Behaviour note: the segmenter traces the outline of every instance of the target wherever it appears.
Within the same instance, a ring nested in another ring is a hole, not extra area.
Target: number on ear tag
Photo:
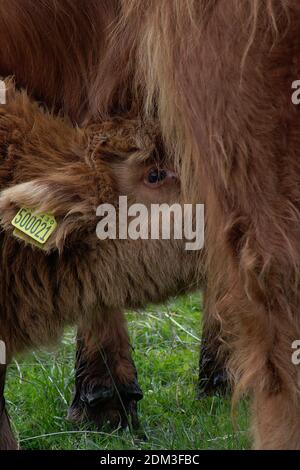
[[[45,214],[35,214],[33,210],[26,208],[21,208],[11,222],[14,227],[42,245],[46,243],[49,238],[56,228],[57,227],[57,223],[53,215]]]

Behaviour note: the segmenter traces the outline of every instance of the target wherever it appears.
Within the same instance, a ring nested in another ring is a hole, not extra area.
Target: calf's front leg
[[[132,358],[125,317],[123,311],[114,311],[106,314],[102,322],[93,327],[82,325],[78,328],[75,373],[75,391],[68,415],[69,419],[76,422],[85,420],[94,423],[99,427],[108,424],[112,427],[126,427],[131,420],[132,428],[139,428],[137,409],[137,402],[144,397],[137,381],[137,372]]]

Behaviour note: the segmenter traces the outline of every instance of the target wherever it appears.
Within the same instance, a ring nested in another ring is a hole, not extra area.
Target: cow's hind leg
[[[230,386],[226,368],[227,353],[224,350],[224,344],[221,343],[220,336],[220,325],[210,313],[208,308],[204,305],[203,325],[202,334],[199,367],[198,395],[199,399],[218,394],[224,394],[230,390]],[[204,295],[204,304],[206,304],[205,299],[205,292]]]
[[[107,424],[114,428],[120,426],[125,428],[130,422],[133,428],[138,428],[139,424],[137,412],[137,402],[144,397],[137,381],[137,372],[132,358],[125,317],[122,311],[107,313],[105,320],[98,327],[90,328],[80,327],[78,331],[76,362],[75,390],[73,400],[69,410],[69,418],[73,421],[89,421],[100,427]]]
[[[221,314],[222,322],[225,331],[232,334],[230,344],[232,352],[228,362],[229,371],[234,383],[234,403],[245,394],[249,394],[252,400],[252,427],[255,440],[255,448],[263,450],[300,450],[300,406],[299,367],[295,361],[293,345],[300,337],[300,330],[298,318],[300,299],[297,290],[288,292],[288,287],[292,286],[292,280],[288,277],[288,285],[284,286],[285,277],[280,274],[281,265],[274,263],[272,274],[269,278],[264,290],[260,289],[256,281],[247,285],[251,287],[245,296],[244,287],[240,281],[240,273],[232,271],[228,292],[220,298],[216,311]],[[284,291],[279,290],[281,286],[285,287]]]
[[[6,371],[6,365],[0,365],[0,450],[14,450],[19,449],[15,438],[12,432],[8,416],[6,410],[5,406],[4,391]]]
[[[199,365],[198,399],[200,399],[216,395],[222,395],[227,393],[230,389],[225,362],[225,358],[223,356],[219,356],[218,353],[220,347],[219,340],[214,331],[209,332],[204,329],[202,335]]]
[[[300,337],[298,324],[292,322],[287,313],[284,317],[278,311],[270,317],[257,314],[260,306],[256,306],[253,319],[249,318],[243,323],[238,342],[239,347],[236,351],[233,359],[236,366],[235,370],[239,373],[237,388],[242,392],[247,388],[253,398],[253,430],[255,441],[255,448],[265,450],[300,450],[300,419],[299,366],[293,364],[293,352],[292,345],[294,341]]]

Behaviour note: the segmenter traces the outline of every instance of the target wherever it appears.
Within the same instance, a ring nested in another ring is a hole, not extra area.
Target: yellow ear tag
[[[44,245],[57,227],[57,223],[53,215],[45,214],[37,214],[31,209],[25,208],[21,208],[18,212],[14,218],[11,223],[17,230],[13,231],[15,235],[26,240],[28,237],[36,242],[41,245]],[[26,235],[26,238],[21,237],[20,231],[21,232]]]

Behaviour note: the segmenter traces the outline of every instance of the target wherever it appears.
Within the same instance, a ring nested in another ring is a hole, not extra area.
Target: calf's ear
[[[96,209],[99,203],[98,197],[99,191],[98,192],[99,183],[92,172],[82,171],[79,166],[76,170],[73,165],[72,170],[61,171],[52,174],[48,177],[36,179],[9,187],[0,193],[0,216],[2,228],[9,231],[13,231],[13,227],[11,223],[18,210],[23,207],[31,209],[37,214],[50,214],[55,217],[58,225],[50,240],[47,243],[47,249],[50,250],[56,248],[62,250],[67,239],[71,240],[78,239],[83,233],[96,227]]]

